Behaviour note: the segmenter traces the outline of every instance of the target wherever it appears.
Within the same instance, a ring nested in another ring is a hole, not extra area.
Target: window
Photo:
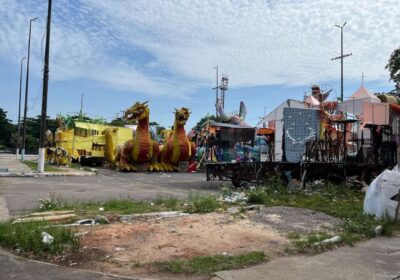
[[[77,136],[83,137],[87,137],[87,130],[83,128],[75,128],[74,131],[74,135]]]

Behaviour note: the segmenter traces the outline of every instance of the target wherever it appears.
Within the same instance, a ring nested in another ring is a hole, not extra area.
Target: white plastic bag
[[[386,170],[383,172],[376,178],[372,182],[367,189],[364,201],[364,212],[375,215],[379,219],[383,218],[386,214],[390,217],[394,219],[396,215],[396,210],[398,205],[397,201],[391,199],[399,193],[400,185],[400,172],[394,169],[392,170]]]

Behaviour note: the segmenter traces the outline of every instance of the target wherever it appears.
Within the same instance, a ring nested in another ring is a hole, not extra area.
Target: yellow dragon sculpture
[[[180,161],[188,161],[195,156],[196,148],[194,143],[189,141],[185,132],[184,126],[189,118],[191,112],[186,108],[182,107],[181,109],[175,109],[175,117],[172,135],[169,138],[163,148],[160,155],[162,168],[166,171],[177,171],[179,170],[178,166]]]
[[[119,171],[138,171],[137,165],[142,164],[147,165],[147,171],[159,171],[161,168],[157,161],[157,157],[159,153],[159,144],[150,138],[149,125],[149,115],[150,111],[147,105],[148,101],[143,103],[137,102],[126,111],[124,117],[128,121],[136,121],[138,122],[136,133],[133,139],[126,142],[122,145],[121,149],[118,149],[115,160],[118,162]]]
[[[112,167],[113,167],[117,166],[116,155],[119,153],[118,148],[121,148],[115,145],[115,135],[118,130],[118,128],[106,128],[103,132],[102,130],[102,135],[104,135],[105,139],[105,143],[104,156],[111,166]]]

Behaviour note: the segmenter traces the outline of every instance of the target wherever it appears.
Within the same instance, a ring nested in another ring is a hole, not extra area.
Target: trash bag
[[[386,215],[393,219],[396,217],[396,211],[398,204],[397,200],[400,195],[399,193],[400,189],[400,172],[397,168],[392,170],[386,170],[373,180],[367,189],[364,201],[364,212],[366,213],[375,215],[378,219],[382,219]]]

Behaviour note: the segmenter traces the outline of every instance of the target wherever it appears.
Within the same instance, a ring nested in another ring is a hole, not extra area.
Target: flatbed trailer
[[[300,162],[296,163],[288,162],[211,162],[205,164],[207,181],[215,180],[220,181],[231,181],[235,187],[241,187],[245,183],[252,183],[260,186],[273,176],[278,176],[287,181],[293,179],[297,179],[304,183],[306,183],[321,179],[344,180],[346,177],[355,176],[364,181],[368,182],[376,175],[388,167],[380,164],[368,163],[357,163],[345,162],[341,163],[333,162]]]

